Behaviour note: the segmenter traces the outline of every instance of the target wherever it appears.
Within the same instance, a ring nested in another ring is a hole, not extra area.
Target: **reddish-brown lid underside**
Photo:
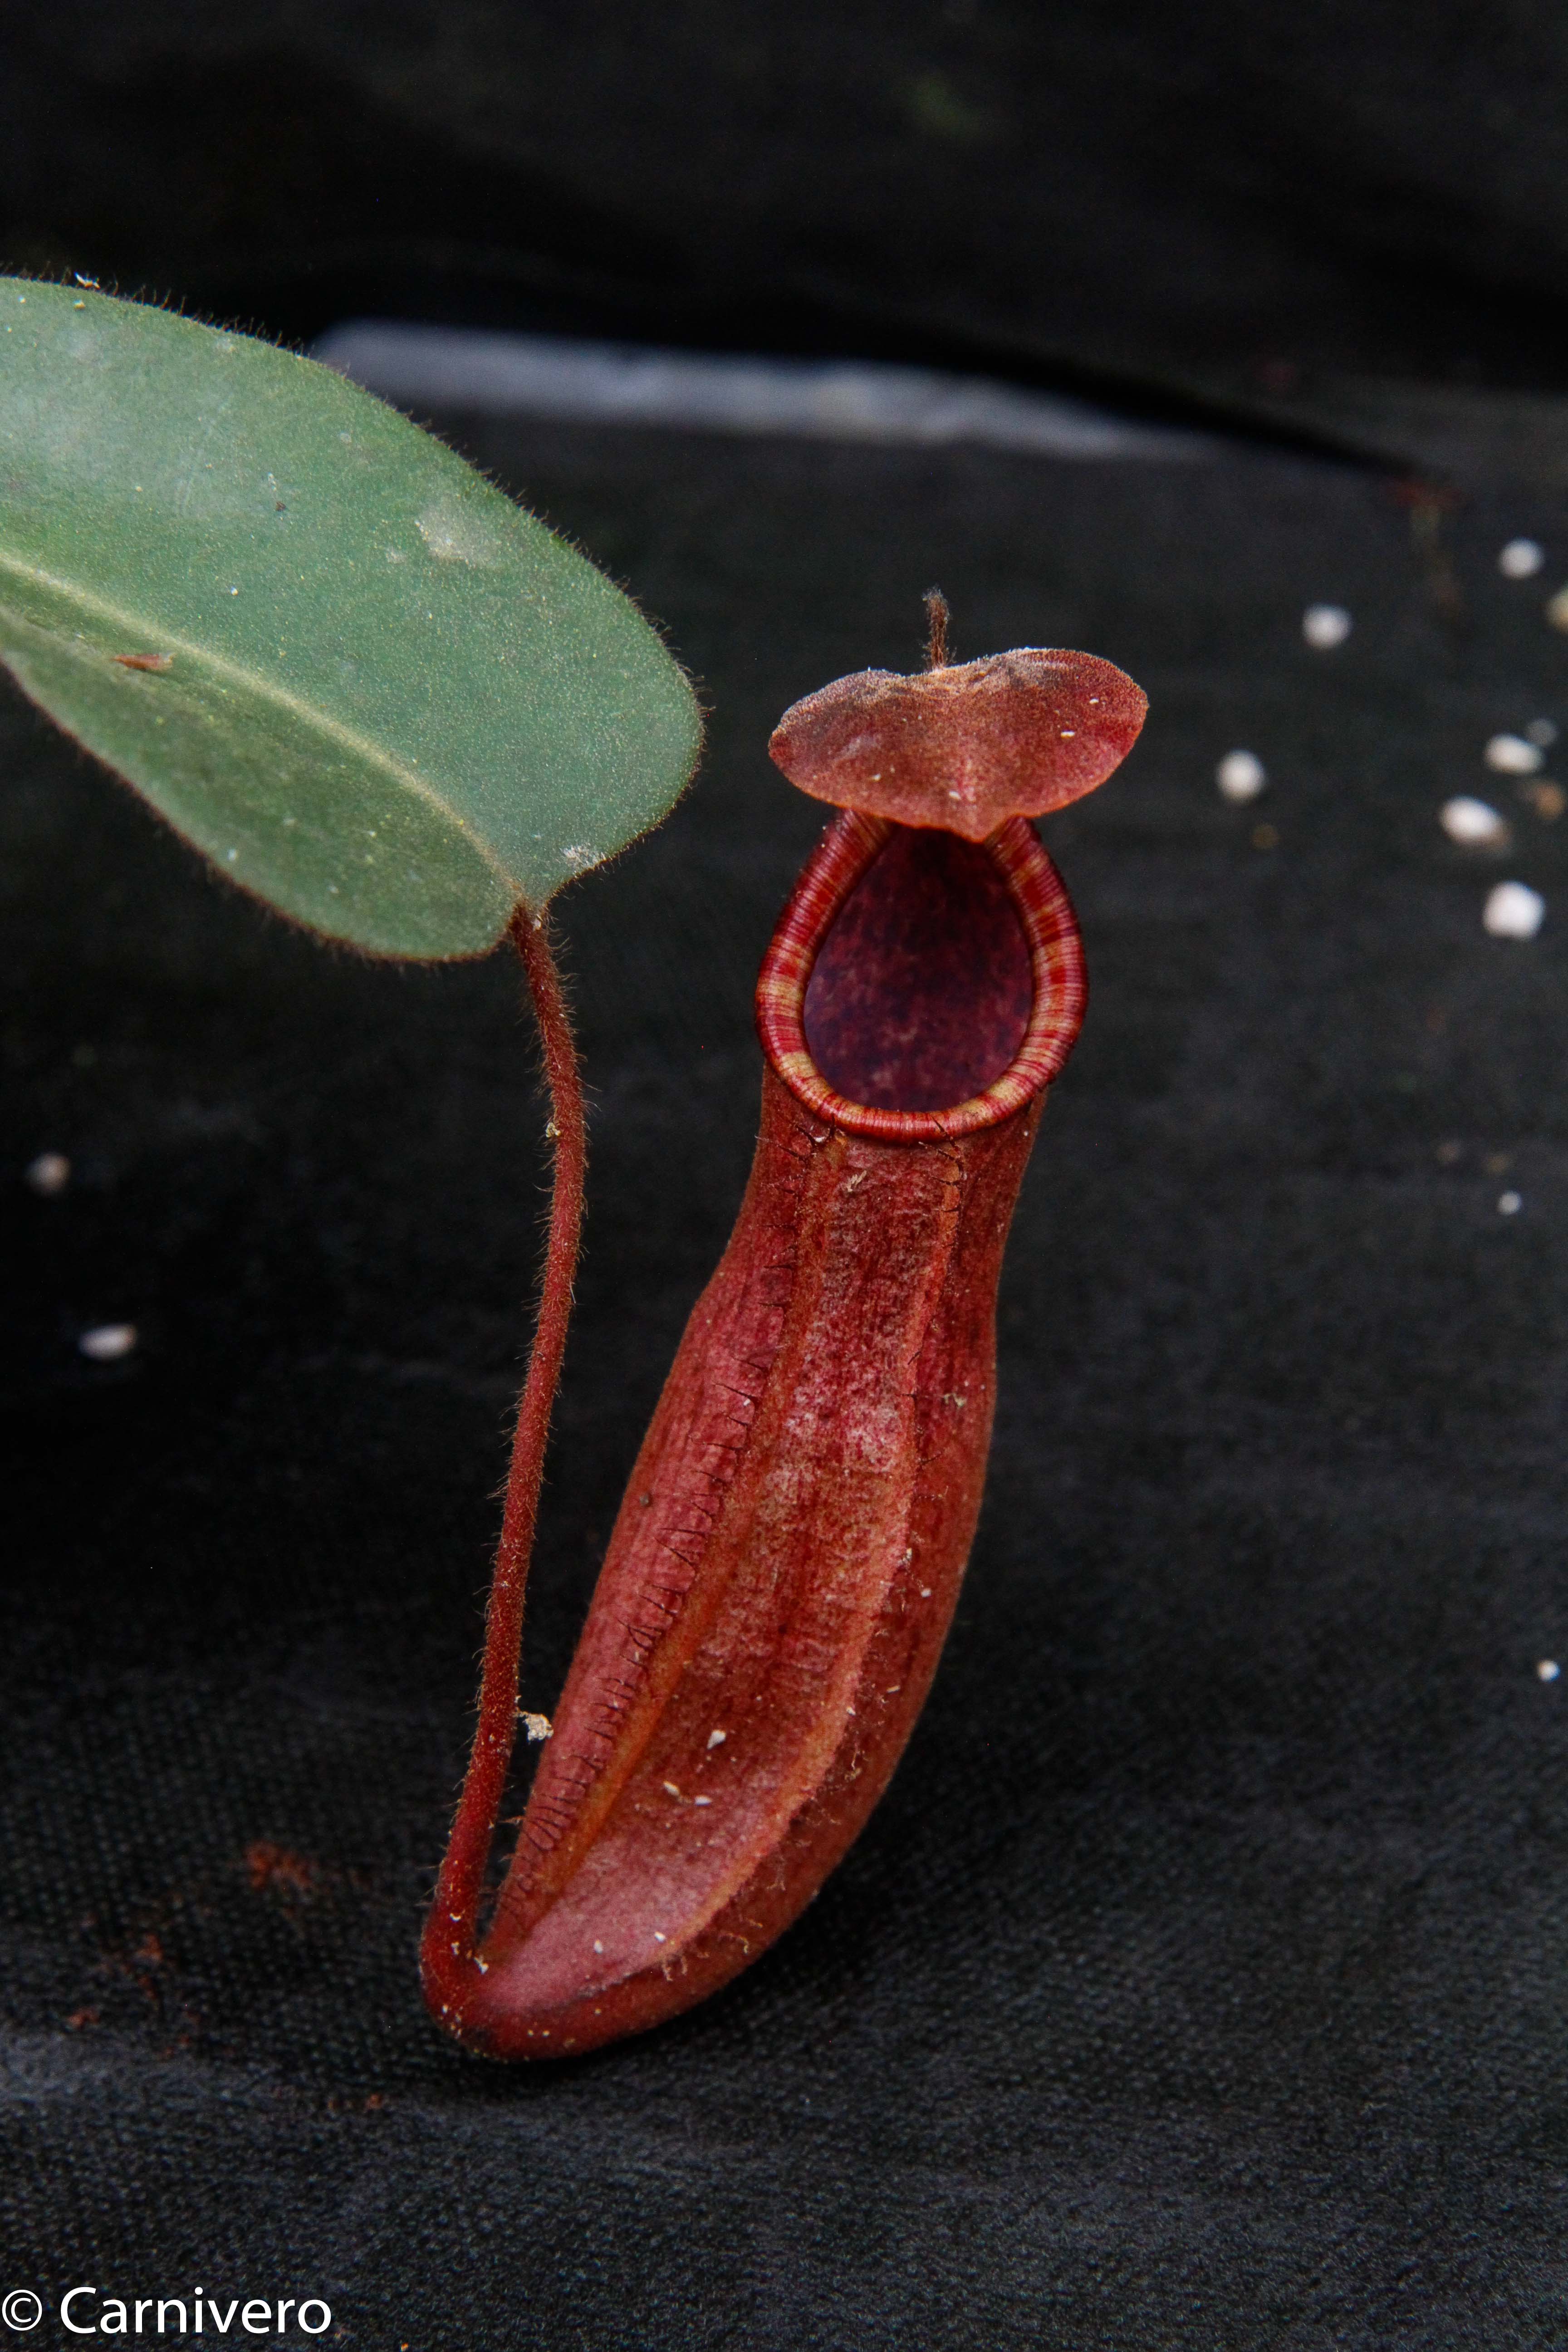
[[[1147,710],[1147,697],[1123,671],[1100,657],[1067,650],[1024,648],[910,676],[873,669],[839,679],[791,706],[770,740],[770,754],[790,781],[814,797],[908,825],[940,827],[982,842],[1010,817],[1046,814],[1095,788],[1121,762],[1136,739]]]

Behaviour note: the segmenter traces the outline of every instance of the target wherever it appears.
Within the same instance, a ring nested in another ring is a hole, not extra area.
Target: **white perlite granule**
[[[1498,884],[1489,895],[1481,916],[1486,930],[1494,937],[1522,940],[1532,939],[1540,929],[1545,912],[1544,898],[1528,886],[1517,881],[1508,881]]]

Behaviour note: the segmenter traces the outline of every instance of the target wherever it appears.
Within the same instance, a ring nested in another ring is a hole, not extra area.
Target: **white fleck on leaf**
[[[430,554],[440,562],[459,562],[478,569],[495,568],[504,560],[497,535],[481,517],[452,500],[428,504],[416,518],[416,524]]]

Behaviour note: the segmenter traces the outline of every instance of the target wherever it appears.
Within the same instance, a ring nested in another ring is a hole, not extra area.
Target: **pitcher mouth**
[[[829,828],[802,873],[764,957],[755,993],[756,1025],[766,1059],[785,1086],[815,1116],[852,1135],[883,1142],[909,1143],[962,1137],[1005,1122],[1039,1097],[1063,1068],[1084,1021],[1087,985],[1080,934],[1064,884],[1030,824],[1019,816],[1006,821],[981,845],[1003,880],[1027,947],[1034,993],[1022,1041],[1007,1067],[980,1092],[941,1110],[900,1111],[853,1100],[828,1084],[807,1046],[805,1022],[806,992],[818,957],[845,904],[897,828],[889,820],[846,810]]]

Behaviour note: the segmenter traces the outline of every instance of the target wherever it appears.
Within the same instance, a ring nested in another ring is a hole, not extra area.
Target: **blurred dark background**
[[[877,5],[117,6],[62,1],[0,15],[0,261],[88,277],[302,343],[353,317],[940,365],[1204,430],[1062,450],[710,433],[409,404],[642,599],[700,682],[712,721],[699,782],[667,826],[560,902],[594,1105],[588,1236],[530,1601],[524,1703],[552,1706],[622,1486],[684,1320],[728,1234],[755,1135],[754,969],[819,817],[769,767],[765,739],[785,703],[847,669],[918,664],[925,587],[949,591],[960,657],[1016,643],[1086,646],[1140,678],[1152,716],[1124,772],[1046,827],[1083,920],[1092,1002],[1026,1184],[1002,1289],[999,1412],[985,1516],[937,1686],[885,1803],[805,1918],[733,1987],[674,2026],[573,2065],[505,2071],[464,2059],[422,2012],[415,1950],[468,1735],[482,1595],[537,1251],[543,1121],[508,961],[414,970],[326,952],[226,886],[8,688],[0,698],[0,1211],[6,1611],[0,1647],[0,2289],[323,2295],[353,2352],[1558,2352],[1568,2337],[1568,15],[1541,4]],[[1504,878],[1537,893],[1538,937],[1492,936],[1482,911]],[[1259,796],[1226,797],[1215,771],[1245,746]],[[1490,829],[1454,835],[1439,810],[1481,795]],[[124,1321],[135,1349],[94,1361],[83,1335]]]
[[[1531,0],[1312,0],[1283,11],[1246,0],[1029,5],[1029,0],[671,5],[299,5],[122,8],[69,0],[49,9],[7,11],[0,94],[0,257],[13,268],[79,271],[300,341],[347,313],[563,329],[709,347],[931,358],[1162,407],[1214,406],[1237,417],[1345,423],[1362,379],[1554,394],[1568,388],[1568,17]]]

